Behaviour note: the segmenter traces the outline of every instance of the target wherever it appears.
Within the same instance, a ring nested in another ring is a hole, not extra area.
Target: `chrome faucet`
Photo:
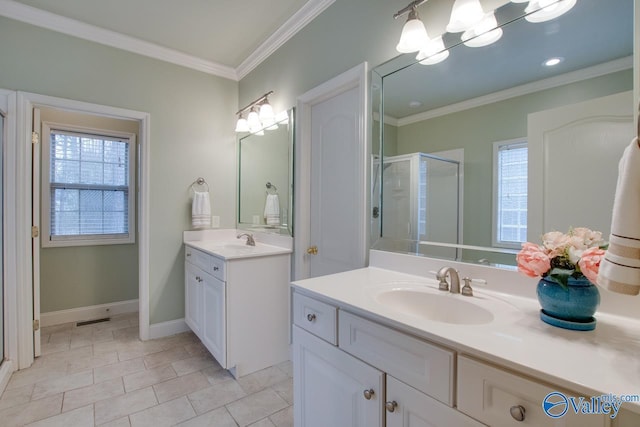
[[[445,291],[449,291],[452,293],[460,293],[460,284],[459,277],[457,272],[458,271],[451,267],[442,267],[437,273],[437,277],[439,281],[439,290]],[[450,287],[446,279],[447,273],[449,275],[451,282]]]
[[[246,241],[246,245],[253,246],[255,246],[256,243],[255,242],[253,235],[249,233],[241,233],[243,234],[238,234],[237,237],[239,239],[242,237],[247,237]]]

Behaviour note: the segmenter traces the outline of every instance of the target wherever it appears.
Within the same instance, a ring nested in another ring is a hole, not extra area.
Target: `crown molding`
[[[397,119],[397,126],[403,126],[461,111],[477,107],[544,90],[612,73],[629,69],[633,67],[633,56],[628,56],[604,63],[545,79],[529,83],[493,93],[435,109]]]
[[[269,37],[251,54],[237,67],[236,71],[239,80],[246,76],[259,65],[309,23],[336,1],[334,0],[310,0],[292,16],[277,30]]]

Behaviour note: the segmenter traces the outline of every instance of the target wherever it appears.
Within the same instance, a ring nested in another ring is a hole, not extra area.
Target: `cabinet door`
[[[189,263],[185,263],[185,322],[197,336],[202,337],[202,326],[204,318],[203,310],[204,306],[203,294],[204,294],[204,277],[206,274],[201,269]]]
[[[205,273],[204,280],[204,295],[203,299],[204,303],[204,316],[202,341],[214,357],[222,367],[227,368],[226,363],[226,300],[225,283]]]
[[[294,426],[299,427],[316,427],[339,426],[362,427],[383,427],[384,374],[372,367],[299,328],[295,325],[293,329],[294,365]]]
[[[386,401],[386,427],[479,427],[483,425],[452,408],[401,382],[387,374]]]

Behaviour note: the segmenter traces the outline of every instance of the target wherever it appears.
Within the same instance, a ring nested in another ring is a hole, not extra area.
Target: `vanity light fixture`
[[[545,22],[556,18],[569,11],[576,4],[577,0],[531,0],[525,10],[526,15],[525,19],[530,22],[535,23]]]
[[[480,23],[463,33],[461,38],[465,45],[469,47],[480,47],[487,46],[497,41],[502,37],[503,31],[498,25],[493,11],[486,14]]]
[[[418,14],[417,7],[428,0],[415,0],[406,7],[397,12],[393,15],[395,19],[407,13],[409,14],[406,22],[403,27],[400,40],[396,47],[396,50],[401,53],[409,53],[419,51],[429,40],[425,27]]]
[[[237,111],[238,119],[235,130],[237,132],[250,132],[260,135],[264,134],[261,129],[277,129],[277,126],[273,109],[268,100],[268,98],[274,91],[269,91],[244,107]],[[246,119],[244,117],[244,113],[248,110],[250,111]]]
[[[450,21],[446,28],[448,32],[454,33],[463,32],[470,29],[480,22],[484,18],[485,14],[479,0],[455,0],[451,14]]]

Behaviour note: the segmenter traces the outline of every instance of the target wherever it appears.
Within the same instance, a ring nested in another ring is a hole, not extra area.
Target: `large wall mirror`
[[[461,42],[460,34],[443,34],[448,57],[444,61],[431,64],[420,63],[410,54],[402,55],[374,69],[372,80],[373,118],[372,199],[372,248],[502,266],[513,266],[522,241],[538,242],[543,232],[583,226],[602,231],[608,237],[619,159],[634,135],[633,112],[633,0],[578,0],[575,6],[563,15],[547,22],[532,22],[525,12],[526,3],[506,3],[494,11],[503,36],[495,43],[481,47],[470,47]]]
[[[289,109],[286,119],[279,121],[274,125],[243,137],[239,140],[238,209],[238,228],[249,229],[293,236],[293,161],[294,139],[294,109]]]

